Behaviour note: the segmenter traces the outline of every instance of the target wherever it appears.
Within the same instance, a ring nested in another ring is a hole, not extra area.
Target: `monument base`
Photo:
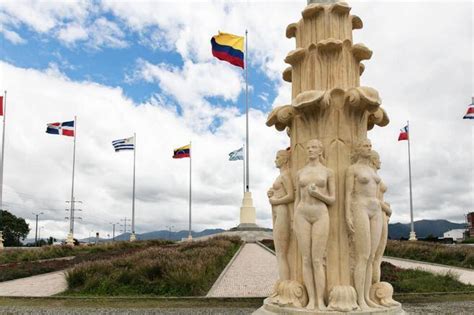
[[[267,297],[264,301],[264,305],[251,314],[254,315],[272,315],[276,314],[293,315],[326,315],[347,314],[370,315],[406,315],[405,311],[403,310],[401,306],[386,307],[378,309],[362,310],[358,310],[346,312],[334,311],[329,311],[309,310],[305,308],[300,308],[279,306],[274,304],[270,304]]]
[[[417,241],[416,233],[414,232],[410,232],[409,239],[409,241]]]
[[[74,246],[75,245],[74,242],[73,234],[72,233],[68,233],[66,240],[66,245],[70,246]]]
[[[130,242],[133,242],[137,240],[135,232],[134,234],[133,232],[130,236]]]

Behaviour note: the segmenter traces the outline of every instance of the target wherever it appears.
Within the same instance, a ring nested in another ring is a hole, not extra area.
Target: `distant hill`
[[[415,221],[414,224],[415,231],[418,238],[424,238],[430,235],[437,237],[442,237],[444,233],[450,230],[455,229],[461,229],[465,228],[466,224],[464,223],[455,223],[445,220],[422,220],[418,221]],[[402,223],[395,223],[393,224],[389,224],[389,238],[392,239],[408,238],[411,229],[409,223],[404,224]]]
[[[136,235],[138,240],[148,240],[159,239],[176,240],[180,240],[188,237],[188,231],[186,230],[178,231],[161,230],[155,231]],[[226,231],[222,229],[207,229],[200,232],[196,232],[192,231],[193,238],[215,234]],[[114,238],[121,241],[130,239],[130,233],[124,233],[122,234],[118,235]],[[110,241],[107,239],[100,238],[99,242]],[[80,240],[84,242],[88,242],[89,238]],[[91,238],[90,241],[95,243],[95,238]]]

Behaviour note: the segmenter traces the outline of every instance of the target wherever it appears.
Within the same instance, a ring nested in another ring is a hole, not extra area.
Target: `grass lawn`
[[[206,294],[214,282],[241,245],[241,240],[237,237],[218,237],[207,240],[151,247],[131,254],[100,261],[88,262],[77,265],[67,273],[67,278],[69,289],[65,294],[71,295],[110,296],[152,295],[159,296],[202,296]]]
[[[447,245],[418,241],[414,242],[406,241],[399,241],[389,240],[385,251],[385,255],[389,256],[441,264],[473,269],[474,269],[474,247],[458,245]]]

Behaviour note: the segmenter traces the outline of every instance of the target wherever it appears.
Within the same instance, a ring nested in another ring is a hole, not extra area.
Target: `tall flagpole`
[[[3,183],[4,163],[4,159],[5,137],[5,130],[6,118],[7,96],[7,92],[5,89],[4,93],[3,104],[3,122],[2,143],[2,150],[1,154],[0,171],[0,211],[4,211],[3,204]],[[4,231],[0,230],[0,249],[3,248],[3,232]],[[1,216],[1,212],[0,215],[0,220],[2,219]]]
[[[189,154],[190,152],[189,161],[189,229],[188,240],[192,240],[191,226],[191,222],[192,216],[191,217],[192,201],[192,150],[191,143],[190,141],[189,148]]]
[[[245,157],[244,155],[242,160],[243,162],[243,192],[245,195],[246,185],[246,168]],[[245,147],[245,143],[243,146],[244,151],[244,153],[246,149]]]
[[[70,224],[69,233],[66,242],[69,245],[74,245],[74,239],[73,235],[74,231],[74,209],[75,205],[74,194],[75,172],[76,149],[76,142],[77,134],[76,130],[77,126],[77,118],[78,117],[74,116],[74,124],[73,157],[72,178],[71,194],[70,205]]]
[[[410,146],[411,130],[409,126],[409,121],[407,121],[408,135],[408,154],[409,174],[409,182],[410,202],[410,210],[411,226],[411,230],[409,240],[413,241],[417,241],[416,234],[414,228],[413,210],[412,191],[412,184],[411,165]]]
[[[245,53],[245,73],[246,95],[246,191],[249,192],[249,116],[248,118],[249,112],[249,106],[248,85],[248,56],[247,58],[248,52],[248,32],[246,29],[245,34],[245,46],[246,44]]]
[[[134,241],[136,240],[135,229],[135,183],[136,163],[136,151],[137,147],[136,138],[136,133],[134,133],[134,150],[133,169],[133,183],[132,202],[132,219],[131,228],[132,232],[130,236],[130,241]]]

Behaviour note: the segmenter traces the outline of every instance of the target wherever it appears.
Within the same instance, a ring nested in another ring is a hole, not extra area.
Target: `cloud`
[[[4,36],[4,37],[12,43],[15,44],[22,44],[26,43],[26,40],[23,38],[17,33],[16,32],[5,29],[2,28],[0,31]]]
[[[79,24],[69,24],[68,26],[59,30],[58,34],[58,38],[62,41],[68,44],[73,43],[79,40],[84,40],[88,38],[88,35],[86,30]]]

